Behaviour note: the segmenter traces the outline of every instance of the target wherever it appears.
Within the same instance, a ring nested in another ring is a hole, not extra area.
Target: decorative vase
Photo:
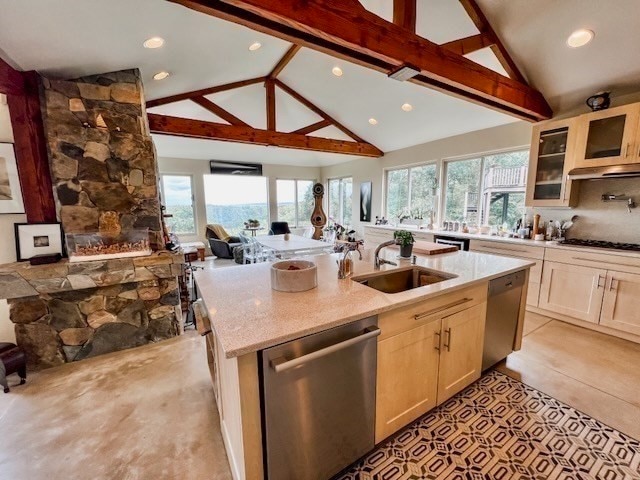
[[[400,256],[404,258],[410,258],[412,254],[413,244],[410,244],[406,245],[401,245],[400,248]]]

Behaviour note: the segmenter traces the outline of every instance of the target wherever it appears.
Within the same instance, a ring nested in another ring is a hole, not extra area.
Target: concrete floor
[[[207,479],[226,480],[231,478],[223,445],[207,366],[203,340],[192,331],[183,336],[157,344],[94,358],[33,374],[25,386],[16,386],[9,395],[0,395],[0,479],[52,480],[78,478],[132,480],[161,479]],[[638,439],[640,432],[640,345],[631,343],[533,314],[527,314],[523,350],[511,355],[500,370]],[[16,376],[10,376],[11,385],[16,383]]]

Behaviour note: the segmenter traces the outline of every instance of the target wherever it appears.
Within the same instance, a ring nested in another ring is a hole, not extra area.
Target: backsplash
[[[629,243],[640,243],[640,207],[634,209],[629,213],[625,202],[603,202],[601,198],[602,194],[609,193],[618,195],[625,194],[631,196],[640,205],[640,178],[630,178],[587,180],[581,181],[578,206],[574,208],[541,208],[527,209],[527,213],[539,213],[545,222],[550,219],[555,220],[568,220],[574,215],[579,215],[578,219],[568,233],[568,238],[576,238],[593,239]]]

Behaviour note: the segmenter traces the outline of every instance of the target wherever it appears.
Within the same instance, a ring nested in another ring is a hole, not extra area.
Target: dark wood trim
[[[495,42],[494,38],[482,33],[442,44],[440,46],[460,55],[465,55],[489,47],[493,46]]]
[[[248,79],[207,88],[183,93],[156,99],[147,101],[146,106],[147,108],[151,108],[167,104],[190,99],[220,92],[239,88],[250,85],[264,82],[266,78],[264,77],[258,77],[256,78]]]
[[[306,135],[326,127],[333,124],[329,121],[325,119],[307,126],[303,127],[291,132],[291,133],[295,134],[299,134]]]
[[[239,125],[248,126],[248,124],[244,122],[240,119],[218,105],[210,100],[204,97],[197,97],[189,99],[227,122],[232,125]]]
[[[321,109],[280,80],[276,79],[275,82],[277,86],[309,109],[324,119],[328,121],[357,142],[365,143],[365,141]]]
[[[24,81],[22,77],[22,73],[16,70],[0,57],[0,93],[15,95],[20,95],[24,94]]]
[[[461,4],[469,16],[480,32],[485,34],[493,39],[493,45],[491,45],[491,49],[498,59],[509,76],[513,79],[527,85],[527,81],[520,71],[518,67],[515,63],[502,42],[495,32],[488,20],[475,0],[459,0]]]
[[[40,80],[38,74],[34,71],[18,72],[23,80],[23,94],[8,94],[7,98],[14,139],[14,145],[20,182],[27,220],[30,223],[43,222],[48,223],[56,221],[57,217],[48,157],[46,137],[44,131],[40,101]]]
[[[194,138],[217,140],[304,150],[353,155],[364,157],[381,157],[384,153],[370,144],[366,143],[329,139],[290,133],[284,133],[241,126],[223,124],[161,115],[149,113],[148,118],[150,129],[152,133]]]
[[[276,104],[275,81],[272,79],[267,79],[265,83],[266,95],[266,108],[267,130],[274,131],[276,130]]]
[[[298,52],[302,47],[299,45],[293,44],[287,51],[276,65],[272,70],[267,77],[270,79],[275,79],[279,75]]]
[[[248,0],[169,0],[216,17],[225,19],[280,38],[387,73],[393,68],[405,63],[417,66],[422,71],[412,81],[529,121],[537,121],[550,118],[552,114],[551,108],[539,92],[516,79],[508,78],[414,34],[365,10],[357,0]]]
[[[411,32],[416,32],[416,23],[417,11],[416,0],[393,0],[393,23]]]

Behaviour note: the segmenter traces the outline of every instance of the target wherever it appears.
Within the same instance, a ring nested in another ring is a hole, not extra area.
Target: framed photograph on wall
[[[44,255],[63,254],[63,235],[61,223],[15,223],[16,252],[17,260],[20,261],[28,260],[37,255]]]
[[[370,222],[371,220],[372,189],[372,182],[362,182],[360,185],[360,221],[365,222]]]
[[[0,143],[0,214],[15,214],[24,213],[24,208],[22,194],[19,181],[14,147],[12,143]]]

